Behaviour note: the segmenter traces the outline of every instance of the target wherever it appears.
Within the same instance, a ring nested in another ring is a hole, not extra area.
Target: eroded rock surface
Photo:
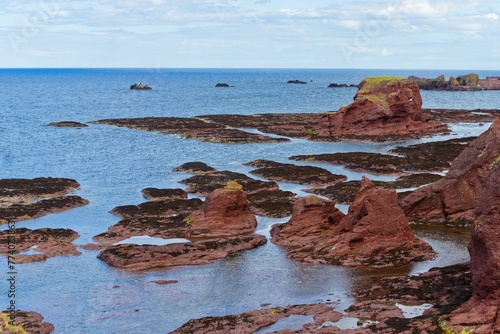
[[[305,185],[319,186],[324,185],[329,185],[344,181],[348,178],[346,176],[333,174],[327,170],[322,168],[311,166],[300,166],[292,164],[280,163],[267,160],[257,160],[244,164],[248,166],[259,168],[250,172],[250,173],[274,181],[280,181],[304,184]]]
[[[58,127],[64,127],[83,128],[88,127],[88,125],[86,124],[74,121],[60,121],[58,122],[52,122],[48,124],[49,126]]]
[[[500,244],[499,240],[500,234],[500,155],[492,165],[484,186],[475,211],[477,218],[472,226],[471,241],[469,248],[471,259],[471,268],[473,293],[472,298],[452,313],[447,322],[449,327],[459,331],[466,327],[478,333],[500,333]]]
[[[192,213],[186,218],[186,222],[191,225],[189,232],[189,236],[194,237],[221,237],[245,234],[253,232],[258,224],[255,216],[250,209],[249,202],[246,194],[238,183],[229,183],[226,187],[218,189],[210,194],[200,208]]]
[[[118,245],[109,247],[99,253],[98,258],[110,265],[118,268],[134,270],[144,270],[184,265],[198,265],[210,263],[241,251],[250,250],[266,243],[267,239],[261,235],[252,234],[248,235],[228,238],[203,241],[198,241],[190,243],[176,243],[163,246],[143,245]]]
[[[287,233],[288,225],[274,227],[271,234],[274,242],[288,247],[288,254],[291,258],[300,260],[305,262],[339,264],[346,266],[363,266],[384,267],[402,265],[410,262],[427,260],[433,258],[435,254],[430,246],[413,235],[407,219],[398,204],[398,199],[395,191],[375,188],[375,184],[366,178],[363,178],[360,189],[350,207],[347,215],[337,214],[326,218],[327,226],[316,242],[309,242],[309,247],[305,247],[300,239],[296,241],[293,233]],[[331,214],[336,212],[332,209],[316,209],[314,217],[302,220],[311,224],[318,223],[325,220],[325,213]],[[298,202],[296,215],[291,218],[292,228],[295,224],[294,219],[301,222],[298,218],[307,211],[299,210]],[[332,206],[333,203],[323,203],[319,202],[323,208],[325,204]],[[303,230],[308,225],[297,228]]]
[[[51,213],[63,211],[86,205],[88,201],[78,196],[64,196],[79,187],[78,181],[62,178],[36,178],[34,179],[6,179],[0,180],[0,224],[37,218]]]
[[[9,317],[9,311],[8,310],[1,312],[2,321],[0,321],[0,327],[1,333],[9,334],[16,333],[25,333],[48,334],[54,332],[54,326],[49,323],[44,321],[44,317],[36,312],[28,312],[20,310],[16,310],[15,314],[15,318],[14,322],[15,326],[9,326],[8,323],[11,319]]]
[[[44,228],[33,230],[25,228],[17,228],[13,230],[0,231],[0,253],[5,255],[9,254],[8,244],[15,244],[15,260],[16,264],[42,261],[55,256],[80,255],[80,253],[72,242],[79,236],[77,232],[69,229],[58,229]],[[21,254],[27,251],[33,251],[33,254]]]
[[[191,138],[200,140],[205,142],[242,144],[253,143],[276,143],[290,141],[285,138],[276,138],[229,128],[222,124],[207,122],[198,118],[153,117],[147,117],[145,118],[111,119],[101,120],[89,122],[95,124],[105,124],[142,130],[159,132],[163,134],[176,134],[186,138]]]
[[[412,221],[427,223],[469,224],[475,220],[474,210],[477,206],[479,197],[483,190],[485,182],[494,163],[500,155],[500,118],[498,118],[485,133],[471,143],[452,163],[448,172],[444,178],[430,185],[418,189],[403,199],[402,206],[408,218]]]
[[[360,83],[359,88],[352,104],[342,108],[336,113],[327,113],[322,116],[317,129],[319,137],[340,137],[344,138],[388,140],[392,139],[418,137],[447,131],[447,127],[441,123],[431,122],[431,116],[422,112],[422,101],[418,85],[413,81],[396,77],[373,77],[366,78]]]

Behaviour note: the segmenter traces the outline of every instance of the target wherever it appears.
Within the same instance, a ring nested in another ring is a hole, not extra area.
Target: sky
[[[226,0],[1,0],[0,17],[0,68],[67,67],[218,68],[343,68],[500,70],[500,1],[482,0]]]

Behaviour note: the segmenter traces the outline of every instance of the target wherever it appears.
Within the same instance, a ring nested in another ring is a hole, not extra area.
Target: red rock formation
[[[188,233],[188,237],[221,237],[235,235],[247,234],[253,232],[257,225],[256,216],[251,212],[246,193],[242,191],[242,187],[238,183],[230,182],[225,188],[217,189],[208,196],[201,207],[186,218],[186,222],[191,225],[190,229]]]
[[[163,268],[184,265],[200,265],[210,263],[228,256],[235,253],[256,248],[261,245],[265,244],[267,240],[265,236],[254,234],[244,236],[195,242],[191,243],[178,243],[161,246],[147,245],[133,245],[127,244],[111,246],[100,252],[98,258],[110,265],[118,268],[134,270],[147,270],[157,268]]]
[[[333,203],[319,200],[308,205],[302,201],[298,202],[290,223],[282,228],[274,227],[272,233],[274,242],[289,247],[289,257],[306,262],[339,264],[347,266],[367,265],[377,267],[385,267],[404,264],[409,262],[431,259],[434,255],[432,248],[426,243],[420,240],[413,235],[403,211],[398,204],[397,194],[394,190],[376,189],[374,183],[363,177],[360,189],[349,209],[348,214],[344,216],[340,213],[332,211]]]
[[[292,216],[288,223],[279,225],[274,225],[271,231],[272,242],[285,247],[289,247],[289,256],[299,260],[316,263],[324,263],[324,259],[312,259],[310,253],[313,246],[318,243],[324,243],[329,236],[334,226],[337,225],[345,215],[335,207],[335,202],[327,200],[311,195],[306,197],[301,198],[294,204]]]
[[[473,296],[470,300],[453,312],[447,326],[460,331],[462,327],[475,328],[474,333],[500,333],[500,216],[500,156],[490,165],[489,177],[485,180],[483,190],[476,209],[477,218],[472,227],[472,234],[469,249],[471,257],[471,265]]]
[[[500,117],[492,125],[488,130],[475,140],[452,162],[448,173],[444,178],[430,185],[420,188],[402,200],[401,204],[406,214],[411,221],[424,222],[434,222],[452,224],[460,224],[473,222],[475,218],[474,210],[477,206],[479,197],[483,190],[486,178],[492,165],[500,155]]]
[[[430,115],[422,113],[422,101],[419,88],[415,81],[395,77],[376,77],[365,79],[361,82],[353,103],[340,109],[337,113],[326,113],[320,120],[317,131],[320,137],[349,137],[365,139],[374,138],[383,139],[401,137],[419,137],[429,134],[447,131],[447,127],[440,123],[430,122]]]

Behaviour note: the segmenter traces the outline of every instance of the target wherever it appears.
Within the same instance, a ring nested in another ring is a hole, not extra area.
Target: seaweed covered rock
[[[447,326],[459,331],[465,327],[474,328],[476,333],[500,333],[500,245],[499,241],[500,229],[500,156],[492,165],[488,178],[484,181],[484,186],[475,211],[477,218],[472,226],[471,241],[469,247],[471,258],[471,266],[473,295],[471,299],[452,313]]]
[[[397,194],[394,190],[378,189],[368,178],[363,178],[360,189],[345,216],[332,207],[332,202],[328,203],[322,200],[316,199],[310,204],[298,202],[292,218],[288,224],[282,227],[278,226],[273,228],[272,234],[274,242],[288,247],[289,257],[306,262],[338,264],[346,266],[357,266],[364,265],[376,267],[386,267],[400,265],[415,261],[421,261],[433,258],[435,254],[429,245],[414,236],[402,209],[399,207]],[[314,217],[302,218],[307,212],[298,206],[300,205],[314,212]],[[307,247],[303,242],[302,238],[309,238]],[[308,223],[296,223],[303,221]]]
[[[175,243],[162,246],[146,245],[132,245],[128,244],[111,246],[100,252],[98,256],[99,259],[114,267],[132,270],[147,270],[157,268],[166,268],[174,266],[187,265],[200,265],[210,263],[241,251],[250,250],[265,244],[267,240],[264,236],[255,234],[221,239],[198,241],[190,243]]]
[[[402,206],[408,218],[412,221],[428,223],[469,224],[475,220],[474,211],[478,203],[479,197],[483,190],[485,182],[491,168],[500,155],[500,118],[497,119],[488,130],[470,144],[451,164],[449,171],[444,178],[430,185],[418,189],[402,200]]]
[[[73,255],[77,256],[81,254],[72,242],[80,235],[76,232],[69,229],[58,229],[44,228],[33,230],[25,228],[18,228],[0,232],[0,254],[8,255],[9,251],[8,245],[14,241],[16,245],[16,250],[17,254],[15,255],[16,263],[26,263],[46,260],[51,257]],[[23,252],[31,252],[34,254],[27,254]]]
[[[229,182],[226,187],[218,189],[211,193],[199,209],[195,211],[187,217],[186,222],[191,225],[189,233],[190,237],[219,237],[246,234],[253,232],[258,224],[255,215],[251,212],[246,193],[242,189],[241,185],[235,182]]]
[[[34,312],[29,312],[21,310],[15,310],[15,317],[13,320],[11,317],[11,313],[8,309],[0,313],[1,320],[0,321],[0,333],[25,333],[48,334],[54,332],[54,326],[49,323],[44,321],[44,317],[38,313]]]
[[[0,224],[4,224],[8,222],[27,220],[37,218],[51,213],[63,211],[82,206],[87,205],[88,201],[78,196],[65,196],[69,193],[79,187],[79,183],[75,180],[63,178],[46,178],[25,179],[4,179],[0,180]]]
[[[447,127],[440,123],[431,122],[429,115],[422,112],[422,101],[418,85],[414,81],[396,77],[373,77],[365,79],[361,82],[353,103],[340,109],[337,113],[325,113],[320,120],[317,129],[320,137],[342,137],[362,139],[375,139],[384,140],[411,137],[420,137],[425,135],[447,131]]]

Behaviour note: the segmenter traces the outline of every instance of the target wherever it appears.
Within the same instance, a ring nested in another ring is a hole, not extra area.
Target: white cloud
[[[495,21],[499,20],[499,15],[495,13],[489,13],[482,16],[485,20],[491,21]]]

